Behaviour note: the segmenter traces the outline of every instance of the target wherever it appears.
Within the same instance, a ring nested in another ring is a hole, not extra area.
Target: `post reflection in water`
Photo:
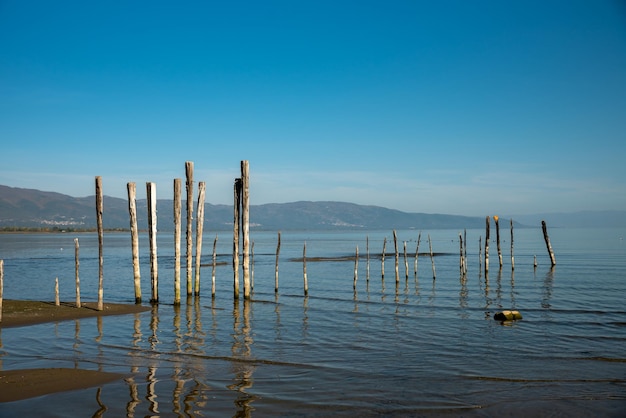
[[[250,417],[254,409],[252,403],[257,397],[248,393],[245,391],[253,386],[253,380],[252,376],[256,367],[251,361],[251,346],[253,342],[251,332],[250,320],[252,303],[249,299],[244,299],[243,304],[243,323],[241,320],[239,301],[234,301],[233,310],[233,344],[231,350],[233,359],[232,366],[234,374],[234,381],[231,385],[227,385],[228,389],[238,392],[238,396],[234,402],[237,409],[235,417]],[[243,361],[236,361],[239,359]]]

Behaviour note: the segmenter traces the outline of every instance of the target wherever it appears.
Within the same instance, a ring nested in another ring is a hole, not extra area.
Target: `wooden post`
[[[482,236],[479,236],[479,249],[478,253],[479,261],[479,275],[482,268]]]
[[[490,230],[490,218],[488,215],[486,218],[486,228],[485,249],[485,273],[487,273],[489,269],[489,250]]]
[[[399,253],[397,239],[397,234],[395,228],[393,231],[394,244],[395,256],[395,279],[396,283],[399,283],[399,271],[398,267],[399,261]]]
[[[277,242],[276,254],[275,265],[275,293],[279,292],[278,291],[279,283],[279,258],[281,243],[281,233],[282,232],[278,231]]]
[[[381,263],[382,279],[384,279],[385,273],[385,265],[386,249],[387,239],[385,236],[383,246],[381,259]]]
[[[213,245],[212,262],[212,295],[213,299],[215,297],[216,289],[216,284],[215,280],[216,274],[215,276],[216,268],[216,248],[218,237],[218,235],[216,234]]]
[[[534,255],[533,261],[533,265],[535,269],[536,268],[538,264],[537,263],[536,255]]]
[[[465,228],[464,231],[464,245],[463,243],[464,249],[464,258],[463,256],[464,264],[464,274],[467,274],[467,233]]]
[[[556,264],[556,262],[555,258],[551,245],[550,240],[548,235],[546,222],[542,219],[542,229],[544,238],[548,252],[551,261],[551,265],[553,268]]]
[[[136,201],[136,184],[132,182],[127,183],[129,215],[130,219],[131,241],[132,250],[133,270],[134,281],[135,303],[140,305],[142,296],[141,294],[140,275],[139,246]]]
[[[58,278],[57,276],[55,279],[55,306],[60,306],[59,284]],[[0,291],[0,306],[1,304],[1,289]],[[0,261],[1,263],[1,259]]]
[[[0,258],[0,323],[2,320],[2,315],[3,295],[4,273],[4,260]]]
[[[404,258],[405,272],[405,280],[408,280],[409,273],[409,269],[407,255],[407,242],[405,241],[403,241]]]
[[[357,244],[356,249],[355,259],[354,270],[353,285],[353,289],[356,290],[356,288],[358,277],[358,269],[359,251],[358,246]]]
[[[181,301],[180,284],[181,241],[181,226],[182,204],[182,181],[179,177],[173,180],[174,194],[173,212],[174,218],[174,304],[179,305]]]
[[[151,298],[150,302],[154,304],[158,303],[158,269],[157,246],[157,209],[156,188],[156,184],[152,182],[146,182],[147,192],[148,216],[149,231],[150,253],[151,277]]]
[[[464,265],[463,256],[463,238],[461,234],[462,233],[459,233],[459,237],[460,253],[459,265],[461,277],[462,276],[464,275],[464,268],[463,263]]]
[[[251,287],[250,280],[250,253],[249,224],[249,162],[246,160],[242,160],[241,163],[242,201],[241,199],[242,215],[243,260],[244,299],[249,299]]]
[[[510,219],[510,239],[511,259],[511,267],[513,271],[515,269],[514,250],[514,230],[513,221],[514,220]]]
[[[76,296],[76,307],[79,308],[81,307],[80,289],[79,268],[79,242],[78,238],[74,238],[75,246],[75,274]]]
[[[369,243],[369,236],[366,236],[366,281],[369,282],[370,268],[370,262]]]
[[[251,292],[255,291],[254,290],[254,247],[255,243],[252,239],[251,246],[251,251],[250,258],[251,256],[250,265],[250,284]]]
[[[192,294],[192,285],[193,287],[192,278],[192,244],[193,238],[192,231],[193,209],[193,177],[194,163],[190,161],[185,162],[186,174],[186,190],[187,194],[186,205],[187,212],[186,227],[186,284],[187,288],[186,291],[188,296]]]
[[[433,275],[433,280],[437,279],[436,278],[435,265],[434,260],[434,256],[432,248],[431,239],[429,233],[428,235],[429,249],[431,262]]]
[[[418,235],[416,249],[415,253],[414,266],[414,275],[417,279],[418,266],[418,262],[419,246],[421,238],[421,230]]]
[[[201,256],[203,240],[204,211],[205,201],[205,194],[206,184],[204,181],[200,181],[198,185],[199,190],[198,194],[197,211],[196,238],[196,249],[195,272],[195,287],[194,289],[195,295],[200,296],[200,283],[201,261]]]
[[[234,185],[234,215],[233,220],[234,224],[233,235],[233,260],[234,298],[237,299],[239,298],[239,237],[240,211],[240,202],[241,182],[241,178],[236,178]]]
[[[304,296],[308,295],[308,282],[306,264],[306,241],[304,242],[303,251],[303,270],[304,290]]]
[[[500,242],[499,218],[497,215],[494,215],[493,218],[495,222],[496,230],[497,254],[498,252],[499,268],[501,269],[503,264],[502,259],[501,247]]]
[[[95,176],[96,198],[96,209],[97,223],[98,237],[99,259],[99,270],[98,291],[97,310],[103,310],[103,222],[102,218],[103,212],[103,200],[102,181],[101,176]]]

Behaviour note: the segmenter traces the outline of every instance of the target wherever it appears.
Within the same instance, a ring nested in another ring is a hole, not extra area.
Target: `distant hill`
[[[439,214],[409,213],[387,208],[342,202],[319,202],[301,201],[292,203],[252,205],[250,209],[251,230],[333,230],[411,229],[460,229],[484,228],[486,218]],[[92,229],[96,227],[95,196],[77,198],[58,193],[11,187],[0,185],[0,228],[15,227],[68,229]],[[541,219],[545,219],[550,227],[569,226],[626,226],[626,210],[597,216],[592,213],[543,215],[513,217],[517,228],[526,225],[539,226]],[[128,200],[104,196],[103,226],[107,229],[129,229]],[[205,207],[205,228],[212,230],[229,230],[233,223],[233,208],[229,205],[215,205],[207,203]],[[158,228],[162,231],[173,231],[173,200],[157,200]],[[140,229],[147,229],[147,201],[143,199],[137,201],[138,223]],[[182,220],[186,222],[186,215],[183,201]],[[508,225],[509,219],[501,218],[501,224]]]

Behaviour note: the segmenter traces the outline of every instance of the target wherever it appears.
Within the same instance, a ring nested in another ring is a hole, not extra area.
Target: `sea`
[[[501,267],[493,227],[489,244],[489,269],[485,270],[485,230],[404,230],[392,231],[283,231],[277,263],[278,232],[250,231],[252,292],[246,300],[242,287],[236,300],[232,259],[233,231],[204,231],[201,261],[199,296],[187,296],[186,239],[184,232],[181,245],[181,305],[174,305],[175,244],[172,232],[157,233],[158,303],[152,304],[149,237],[140,233],[141,296],[147,312],[0,329],[0,370],[52,367],[77,368],[122,373],[124,378],[99,386],[0,404],[0,417],[409,417],[432,416],[502,417],[533,416],[560,417],[626,417],[626,229],[596,229],[548,228],[556,265],[552,265],[541,228],[515,228],[512,241],[509,229],[500,231]],[[0,259],[4,259],[4,298],[53,301],[56,278],[62,302],[75,301],[75,238],[79,242],[79,273],[82,301],[96,301],[99,272],[98,238],[96,233],[0,234]],[[104,233],[103,244],[104,302],[135,304],[134,282],[130,233]],[[508,321],[494,320],[495,313],[517,309],[523,319]],[[240,281],[243,287],[243,267],[239,267]],[[463,253],[466,273],[460,267]]]

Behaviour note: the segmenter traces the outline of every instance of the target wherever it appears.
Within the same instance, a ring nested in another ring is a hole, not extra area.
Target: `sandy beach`
[[[85,388],[99,385],[125,377],[121,374],[81,369],[57,368],[39,368],[37,369],[28,369],[0,371],[0,402],[10,402],[44,395],[52,393]],[[80,308],[76,308],[74,303],[62,303],[58,307],[52,302],[13,300],[3,300],[2,319],[0,323],[0,328],[21,326],[91,317],[128,314],[149,310],[149,307],[133,304],[120,304],[104,303],[102,312],[96,309],[97,304],[93,302],[82,303]]]

